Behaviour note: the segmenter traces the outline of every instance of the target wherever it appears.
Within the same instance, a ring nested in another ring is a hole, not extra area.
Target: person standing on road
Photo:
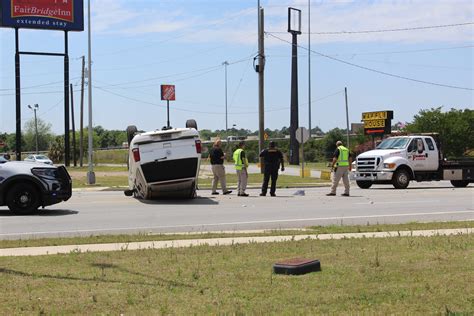
[[[247,169],[249,164],[244,151],[245,146],[245,142],[241,141],[238,146],[238,149],[235,150],[233,154],[233,158],[237,175],[238,181],[238,186],[237,188],[238,192],[238,196],[247,197],[249,195],[245,192],[247,185],[248,174]]]
[[[218,182],[220,182],[222,191],[224,195],[230,194],[232,191],[227,190],[226,185],[226,177],[224,164],[225,154],[221,147],[221,140],[217,139],[214,143],[212,148],[210,152],[210,157],[211,167],[213,175],[212,186],[212,195],[218,195],[217,188]]]
[[[274,141],[270,141],[269,148],[262,150],[259,156],[263,158],[264,170],[264,177],[262,185],[262,190],[259,196],[266,196],[268,184],[271,177],[271,181],[270,196],[276,196],[275,192],[276,190],[276,184],[278,176],[278,172],[281,163],[281,171],[285,171],[283,156],[280,150],[276,149],[276,144]]]
[[[326,194],[328,196],[335,196],[337,187],[340,180],[342,177],[345,189],[345,190],[342,196],[349,196],[350,185],[349,180],[349,171],[351,171],[352,158],[351,158],[349,150],[345,147],[343,145],[342,141],[337,141],[336,144],[337,149],[335,151],[333,155],[332,164],[331,170],[333,171],[333,181],[330,193]]]

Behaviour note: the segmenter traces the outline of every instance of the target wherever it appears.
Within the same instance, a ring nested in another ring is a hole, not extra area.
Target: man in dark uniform
[[[274,141],[269,142],[269,148],[262,151],[259,156],[263,158],[264,168],[264,178],[262,186],[262,191],[260,196],[265,196],[267,192],[269,181],[271,177],[271,182],[270,196],[276,196],[275,192],[276,190],[276,184],[278,176],[278,171],[281,163],[281,171],[284,171],[284,163],[283,156],[280,150],[277,149]]]

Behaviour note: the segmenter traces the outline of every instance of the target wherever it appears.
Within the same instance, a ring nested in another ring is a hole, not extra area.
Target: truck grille
[[[141,166],[146,182],[149,183],[164,181],[177,180],[188,178],[192,178],[196,177],[197,170],[198,164],[198,158],[188,158],[184,159],[179,159],[167,161],[163,161],[146,163]]]
[[[370,157],[372,158],[357,158],[357,170],[358,172],[369,171],[375,170],[378,165],[380,162],[380,158]]]

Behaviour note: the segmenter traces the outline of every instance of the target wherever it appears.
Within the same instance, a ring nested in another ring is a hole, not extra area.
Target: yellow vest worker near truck
[[[241,141],[239,144],[238,149],[235,150],[233,154],[233,158],[237,175],[238,181],[238,186],[237,188],[238,192],[238,196],[247,197],[249,195],[245,192],[247,185],[248,174],[247,169],[249,165],[244,150],[245,146],[245,142]]]
[[[326,194],[328,196],[335,196],[337,187],[340,180],[342,177],[343,181],[345,190],[342,196],[349,196],[350,185],[349,180],[349,171],[351,171],[352,158],[351,158],[349,149],[343,146],[342,141],[337,141],[336,146],[337,148],[334,153],[332,163],[333,177],[333,181],[330,193]]]

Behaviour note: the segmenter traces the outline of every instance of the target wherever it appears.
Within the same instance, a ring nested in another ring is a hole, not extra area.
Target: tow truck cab
[[[404,136],[390,137],[384,140],[373,150],[360,154],[355,161],[355,169],[353,176],[360,188],[369,188],[374,184],[393,184],[394,188],[402,189],[406,188],[411,180],[422,181],[429,181],[450,180],[453,186],[458,187],[465,187],[470,183],[474,182],[474,160],[465,160],[449,161],[444,159],[438,139],[435,135],[412,135]]]

